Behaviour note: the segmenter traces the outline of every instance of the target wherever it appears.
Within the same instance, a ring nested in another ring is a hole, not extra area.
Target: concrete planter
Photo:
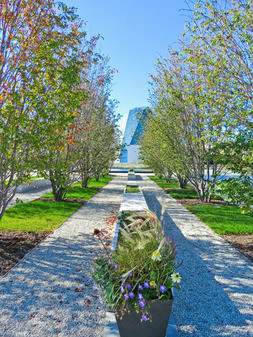
[[[140,188],[139,185],[138,185],[134,182],[129,182],[124,188],[124,193],[126,193],[137,194],[142,193]],[[127,192],[127,187],[135,187],[139,189],[139,192],[132,192],[134,193],[130,192]]]
[[[123,316],[121,320],[116,310],[116,320],[113,312],[107,311],[106,318],[106,324],[104,337],[120,336],[121,337],[165,337],[167,331],[167,335],[178,337],[177,330],[171,311],[173,300],[173,289],[171,289],[172,294],[171,299],[166,301],[156,300],[150,302],[150,308],[149,312],[152,316],[152,321],[141,322],[142,315],[137,313],[131,306],[129,309],[129,314],[127,311]],[[121,223],[119,219],[123,212],[141,212],[146,211],[149,209],[142,191],[140,188],[141,193],[124,193],[117,223],[111,248],[112,252],[116,249],[117,245],[119,231]],[[127,185],[138,185],[133,182],[132,184],[128,181]]]
[[[152,321],[148,320],[147,322],[143,321],[141,323],[142,314],[137,312],[131,307],[129,307],[129,312],[125,312],[125,313],[121,319],[117,314],[116,319],[120,335],[120,337],[131,337],[135,336],[142,337],[165,337],[171,311],[173,299],[171,299],[166,301],[156,300],[150,302],[150,309],[149,311],[152,317]]]
[[[133,173],[128,173],[128,181],[135,181],[136,179],[136,175]]]

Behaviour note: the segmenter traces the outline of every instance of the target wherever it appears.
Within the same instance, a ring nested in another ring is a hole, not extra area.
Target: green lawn
[[[41,232],[50,232],[54,230],[73,214],[81,205],[81,203],[63,202],[37,201],[19,204],[5,211],[5,213],[0,223],[0,230],[11,230]],[[81,199],[89,199],[99,191],[99,187],[105,186],[115,176],[107,175],[98,182],[92,179],[88,188],[74,187],[67,192],[66,198]],[[50,194],[43,195],[42,198],[53,198],[53,193],[48,193]]]
[[[170,183],[166,182],[167,181],[163,178],[160,178],[156,176],[149,176],[149,178],[155,182],[156,182],[156,184],[162,188],[178,188],[179,186],[179,185],[176,179],[171,179],[171,182]]]
[[[185,189],[177,189],[179,188],[179,184],[176,179],[172,179],[170,183],[169,182],[168,184],[164,178],[160,178],[156,176],[149,176],[149,178],[155,182],[156,182],[156,184],[162,188],[171,188],[171,189],[166,191],[166,193],[170,194],[173,198],[178,199],[199,199],[197,192],[194,189],[191,185],[187,185]],[[221,200],[223,199],[217,196],[213,196],[212,199],[217,200]]]
[[[185,206],[188,210],[194,214],[202,221],[218,234],[253,234],[253,216],[241,214],[240,208],[236,206],[229,206],[225,205],[216,207],[211,205],[200,205],[196,206]]]
[[[41,232],[50,232],[54,230],[72,215],[81,205],[80,203],[58,202],[34,201],[32,202],[19,204],[11,208],[6,210],[2,219],[0,223],[0,230],[24,231]]]
[[[162,176],[161,178],[155,175],[153,176],[148,176],[149,178],[155,182],[166,182],[166,181]]]
[[[181,190],[175,189],[176,190],[171,189],[173,190],[167,190],[166,193],[170,194],[173,198],[178,199],[199,199],[198,195],[196,191],[192,189],[179,189]]]
[[[88,200],[98,192],[100,190],[97,188],[92,188],[72,187],[74,188],[70,188],[66,194],[65,198],[78,199],[84,199]],[[53,193],[49,193],[42,196],[40,197],[42,198],[53,198]]]
[[[101,188],[103,187],[114,178],[114,175],[107,175],[105,176],[100,178],[99,181],[95,181],[95,178],[92,178],[89,183],[88,186],[89,187],[93,187],[97,188],[95,187]],[[81,187],[81,182],[78,182],[74,184],[71,186],[80,187]]]
[[[131,186],[127,185],[126,188],[126,193],[141,193],[139,187],[137,186]]]

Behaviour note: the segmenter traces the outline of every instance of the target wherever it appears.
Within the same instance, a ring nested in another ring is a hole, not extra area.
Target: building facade
[[[121,153],[120,162],[123,163],[135,163],[139,162],[139,142],[140,136],[143,131],[143,127],[147,115],[147,111],[148,107],[143,107],[139,108],[134,108],[129,111],[123,138],[123,145],[124,147]]]

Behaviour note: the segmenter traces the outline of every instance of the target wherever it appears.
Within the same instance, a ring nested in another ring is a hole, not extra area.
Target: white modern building
[[[122,163],[135,163],[139,162],[139,142],[140,136],[143,131],[143,126],[145,119],[147,115],[147,111],[148,107],[142,107],[140,108],[134,108],[129,111],[123,138],[123,143],[124,147],[121,154],[120,161]]]

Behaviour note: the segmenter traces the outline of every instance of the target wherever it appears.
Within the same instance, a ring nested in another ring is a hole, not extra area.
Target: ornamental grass
[[[116,249],[112,252],[108,250],[107,246],[103,244],[103,232],[97,229],[94,231],[94,235],[98,238],[103,247],[103,254],[95,259],[92,264],[92,276],[101,292],[102,298],[115,312],[121,316],[132,306],[139,313],[141,313],[142,321],[152,320],[149,310],[149,303],[153,300],[168,300],[172,298],[171,288],[175,287],[179,288],[180,278],[179,274],[175,272],[177,267],[176,262],[176,247],[175,242],[168,237],[164,235],[164,229],[162,223],[154,213],[149,211],[140,213],[133,213],[125,219],[126,221],[121,220],[121,226]]]

